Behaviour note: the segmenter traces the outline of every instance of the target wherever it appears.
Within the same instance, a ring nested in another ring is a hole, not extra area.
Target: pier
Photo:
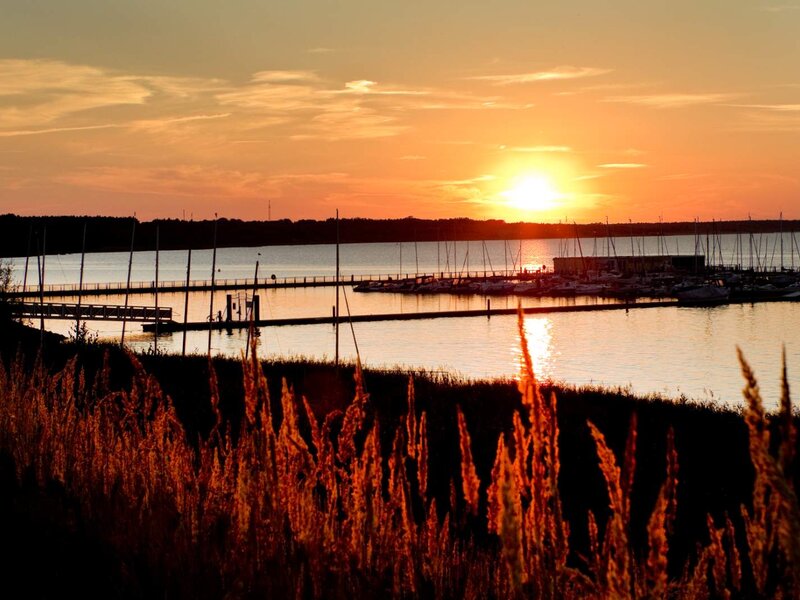
[[[264,327],[333,324],[350,322],[354,323],[419,320],[445,318],[486,317],[518,314],[518,308],[509,308],[491,309],[488,303],[486,309],[377,314],[341,316],[337,319],[333,316],[303,317],[232,321],[211,321],[179,323],[174,321],[160,322],[158,326],[159,333],[218,330],[227,331],[246,329],[252,324],[255,328]],[[521,308],[523,314],[544,314],[611,311],[677,307],[690,308],[712,307],[733,304],[752,304],[757,301],[750,299],[729,299],[715,302],[703,301],[667,300],[658,300],[638,302],[624,302],[601,304],[587,304],[563,306],[525,307]],[[800,295],[786,297],[762,298],[756,302],[785,302],[800,301]],[[147,332],[155,332],[155,324],[143,324],[143,330]]]
[[[231,279],[203,280],[187,280],[131,282],[129,286],[124,282],[98,283],[70,284],[46,284],[42,287],[38,286],[30,286],[23,290],[15,291],[13,295],[19,298],[41,297],[100,296],[131,294],[176,293],[213,291],[226,291],[283,288],[318,287],[332,287],[337,285],[337,278],[332,275],[316,275],[275,278],[268,277],[256,279],[251,278]],[[531,273],[496,270],[484,271],[424,273],[366,274],[351,274],[340,278],[338,282],[339,286],[371,282],[387,283],[400,280],[411,280],[431,278],[450,279],[528,279],[537,275]]]
[[[64,320],[92,320],[119,321],[170,322],[172,318],[172,308],[168,307],[108,305],[98,305],[66,303],[11,303],[10,307],[12,315],[19,318],[38,318]]]
[[[508,308],[494,309],[482,309],[447,311],[437,311],[359,315],[338,318],[339,323],[345,323],[416,320],[443,318],[474,317],[486,317],[517,314],[518,308]],[[681,306],[687,305],[676,300],[660,301],[578,305],[522,308],[523,314],[539,314],[619,310]],[[163,333],[176,331],[221,330],[245,329],[250,327],[251,321],[238,321],[190,322],[186,323],[166,322],[159,323],[159,332]],[[332,316],[269,319],[253,321],[253,327],[259,327],[334,324],[338,320]],[[151,324],[145,324],[142,329],[152,332],[156,328]]]

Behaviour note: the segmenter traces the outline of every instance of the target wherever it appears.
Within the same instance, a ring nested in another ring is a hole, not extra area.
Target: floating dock
[[[69,320],[85,320],[167,322],[172,320],[172,307],[139,306],[107,305],[57,303],[10,303],[11,315],[18,318]]]
[[[698,302],[674,300],[574,305],[567,306],[525,307],[521,309],[524,314],[543,314],[630,310],[653,308],[684,307],[714,307],[735,304],[754,304],[752,299],[714,301],[712,302]],[[437,311],[341,316],[338,320],[339,324],[367,322],[398,321],[448,318],[500,316],[518,314],[518,308],[506,308],[494,309],[482,309],[445,311]],[[228,331],[246,329],[251,325],[251,321],[213,321],[180,323],[172,321],[161,321],[158,326],[159,333],[185,331],[198,331],[219,330]],[[285,326],[335,324],[337,320],[332,316],[264,319],[253,321],[252,325],[257,328]],[[760,302],[777,302],[800,301],[800,296],[790,296],[757,300]],[[152,333],[155,329],[155,323],[143,324],[144,331]]]
[[[210,280],[191,280],[188,286],[185,280],[165,281],[147,281],[131,282],[130,287],[124,282],[100,283],[84,283],[82,287],[77,284],[45,284],[42,289],[38,286],[30,286],[24,291],[15,291],[13,295],[18,298],[93,296],[135,294],[172,293],[215,291],[257,290],[266,289],[311,287],[332,287],[338,284],[335,276],[310,275],[302,276],[277,278],[268,277],[256,279],[250,278]],[[338,282],[339,286],[355,285],[366,282],[387,282],[432,278],[437,277],[441,279],[506,279],[525,280],[535,277],[531,273],[495,270],[483,271],[423,273],[371,274],[352,274],[341,277]]]
[[[503,308],[499,309],[489,309],[400,313],[357,315],[339,318],[339,323],[346,323],[414,320],[467,317],[486,317],[517,314],[518,308]],[[538,314],[622,310],[678,306],[686,305],[676,300],[662,301],[576,305],[568,306],[534,307],[521,308],[524,314]],[[161,333],[186,330],[194,331],[246,329],[250,327],[250,321],[183,322],[161,322],[158,327]],[[287,318],[259,320],[253,322],[253,327],[263,327],[305,325],[335,324],[336,319],[332,316]],[[155,328],[155,324],[144,324],[144,330],[152,332]]]

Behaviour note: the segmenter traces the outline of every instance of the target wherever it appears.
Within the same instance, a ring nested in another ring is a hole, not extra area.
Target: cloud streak
[[[643,163],[605,163],[597,165],[598,168],[611,169],[639,169],[648,167],[648,165]]]
[[[600,76],[612,72],[608,69],[589,67],[578,67],[566,65],[564,66],[558,66],[548,70],[522,73],[475,76],[468,78],[472,80],[485,81],[493,85],[501,86],[554,81],[559,81],[577,79]]]
[[[524,146],[504,147],[502,148],[513,152],[524,153],[567,153],[572,152],[572,148],[570,146],[556,145],[540,145],[536,146]]]
[[[603,99],[606,102],[632,104],[661,109],[680,108],[697,105],[710,104],[719,104],[724,103],[735,97],[737,94],[719,93],[665,93],[661,94],[614,96]]]

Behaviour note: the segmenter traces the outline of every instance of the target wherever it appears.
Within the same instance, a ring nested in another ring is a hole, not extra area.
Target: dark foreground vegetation
[[[800,221],[761,220],[757,221],[723,221],[697,224],[692,222],[607,224],[599,223],[575,225],[571,223],[508,223],[502,220],[476,220],[465,218],[432,220],[408,217],[403,219],[341,219],[339,230],[341,243],[421,241],[546,239],[582,237],[684,235],[716,235],[726,233],[761,233],[800,230]],[[114,251],[129,251],[133,235],[134,250],[151,252],[156,246],[156,230],[159,230],[159,247],[164,250],[212,248],[215,235],[215,221],[188,221],[176,219],[166,219],[143,222],[134,218],[74,216],[29,217],[6,214],[0,216],[0,257],[36,255],[45,251],[50,254],[81,253],[86,226],[85,248],[89,252]],[[217,247],[241,247],[308,244],[334,244],[337,238],[336,220],[300,220],[248,221],[220,218],[216,227]]]
[[[754,378],[744,366],[746,407],[741,414],[687,402],[633,398],[617,391],[554,388],[536,381],[529,363],[523,366],[520,382],[467,382],[420,373],[376,372],[309,362],[268,363],[126,354],[111,346],[60,344],[49,338],[37,360],[39,332],[6,325],[0,334],[0,538],[14,554],[0,569],[8,590],[18,581],[27,586],[26,597],[78,594],[109,597],[232,598],[248,597],[607,598],[799,597],[800,591],[800,515],[797,502],[796,428],[786,388],[779,415],[765,417]]]

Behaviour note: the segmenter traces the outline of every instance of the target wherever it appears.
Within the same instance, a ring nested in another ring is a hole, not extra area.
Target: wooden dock
[[[157,287],[154,281],[131,282],[130,287],[124,282],[100,283],[84,283],[82,287],[77,284],[45,284],[42,289],[38,286],[28,286],[27,290],[14,292],[14,296],[18,298],[93,296],[137,294],[170,293],[194,292],[250,290],[309,287],[332,287],[337,285],[336,276],[316,275],[275,278],[267,277],[256,280],[252,278],[214,280],[213,287],[211,280],[191,280],[187,288],[186,280],[159,281]],[[385,282],[431,278],[448,279],[460,278],[467,279],[524,279],[533,277],[533,274],[499,270],[485,271],[423,273],[367,274],[352,274],[341,277],[337,283],[342,286],[355,285],[365,282]]]
[[[416,320],[445,318],[474,317],[486,317],[517,314],[518,308],[503,308],[499,309],[489,309],[403,313],[356,315],[349,317],[339,317],[339,323],[345,323]],[[686,304],[676,300],[660,301],[596,304],[522,308],[523,314],[542,314],[620,310],[682,306]],[[158,327],[161,333],[187,330],[194,331],[247,329],[250,325],[249,321],[209,321],[181,323],[173,322],[161,322]],[[253,321],[254,327],[265,327],[307,325],[335,324],[336,320],[332,316],[283,318]],[[145,324],[143,330],[153,332],[155,327],[151,324]]]
[[[522,307],[523,314],[544,314],[630,310],[677,307],[688,308],[709,308],[734,304],[752,304],[758,302],[793,302],[800,301],[800,295],[780,297],[764,298],[756,300],[747,298],[709,302],[703,301],[665,300],[560,306],[532,307]],[[378,314],[343,316],[339,317],[339,323],[349,323],[397,321],[471,317],[486,317],[518,314],[518,308],[506,308],[494,309],[485,309]],[[173,321],[159,323],[158,328],[161,333],[181,331],[238,330],[250,328],[250,321],[214,321],[178,323]],[[336,324],[336,319],[331,315],[315,317],[300,317],[259,320],[253,322],[254,327],[272,327],[305,325]],[[152,332],[156,327],[152,324],[144,324],[144,331]]]
[[[10,307],[13,316],[23,318],[70,320],[79,320],[83,321],[96,320],[113,321],[172,322],[172,307],[136,306],[76,304],[72,303],[11,303]]]

